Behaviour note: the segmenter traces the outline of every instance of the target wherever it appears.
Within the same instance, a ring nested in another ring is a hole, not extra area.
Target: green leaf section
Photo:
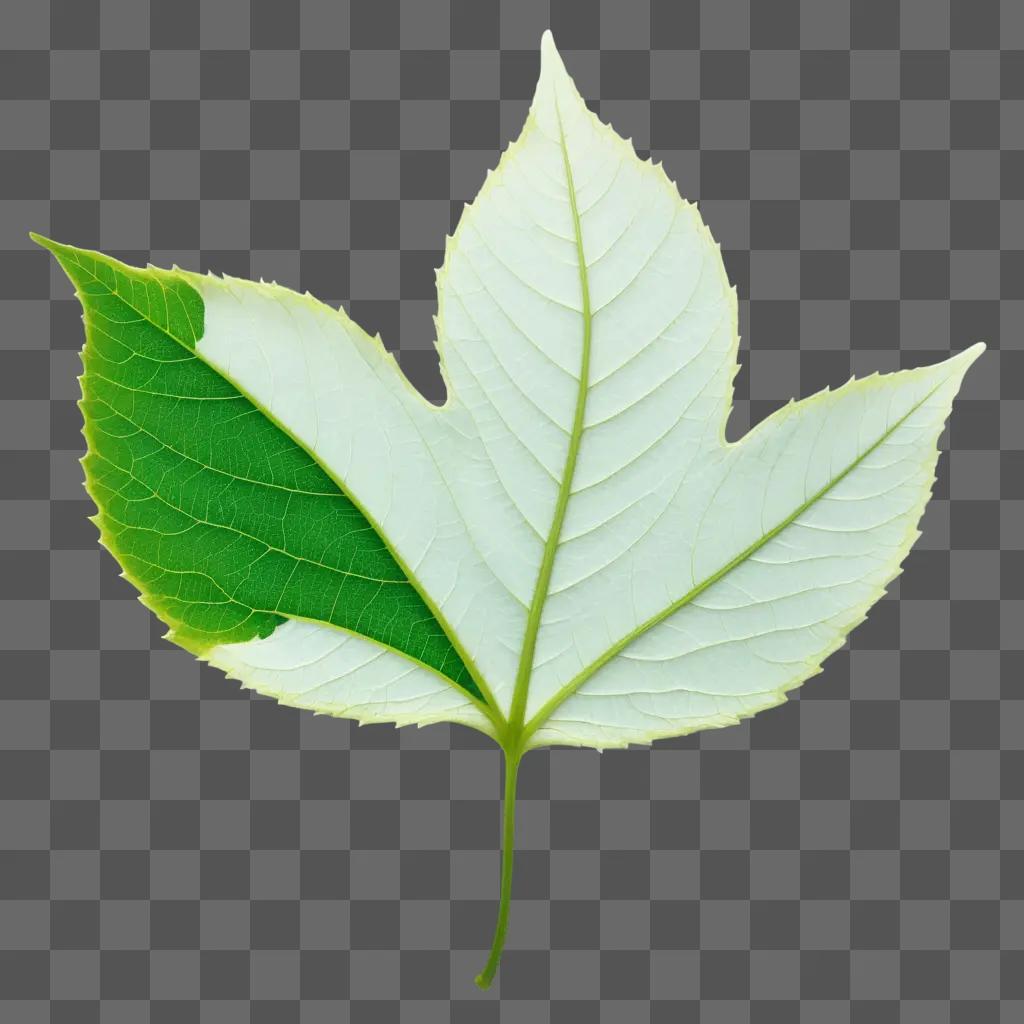
[[[32,236],[54,254],[74,284],[84,310],[86,344],[83,352],[82,403],[88,452],[83,460],[87,489],[100,510],[96,519],[103,540],[149,607],[170,626],[173,642],[200,655],[215,645],[268,636],[287,617],[316,620],[368,637],[436,670],[480,700],[480,692],[446,634],[369,521],[324,469],[256,404],[195,354],[203,332],[204,309],[201,297],[181,272],[131,268],[106,256]]]

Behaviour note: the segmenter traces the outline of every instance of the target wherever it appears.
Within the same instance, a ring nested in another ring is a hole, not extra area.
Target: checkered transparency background
[[[0,549],[0,1019],[18,1024],[432,1022],[1004,1023],[1024,1018],[1024,572],[1024,6],[1014,0],[651,1],[252,0],[13,0],[0,6]],[[513,924],[498,987],[485,995],[471,984],[489,940],[498,885],[499,753],[468,730],[361,728],[256,700],[171,647],[98,544],[81,484],[77,387],[80,311],[58,269],[26,239],[29,228],[127,259],[276,279],[339,303],[399,351],[403,368],[432,398],[441,395],[432,342],[433,279],[444,237],[522,122],[537,71],[539,35],[549,24],[584,95],[642,152],[660,158],[719,238],[741,300],[742,362],[732,436],[786,400],[863,373],[931,362],[982,338],[991,349],[970,373],[945,441],[936,493],[901,581],[796,700],[741,726],[631,752],[535,752],[523,763]]]

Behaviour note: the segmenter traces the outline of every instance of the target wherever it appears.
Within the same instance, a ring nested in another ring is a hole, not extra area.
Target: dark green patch
[[[130,268],[110,258],[36,238],[54,254],[75,285],[85,313],[86,343],[83,353],[82,402],[88,451],[84,461],[88,491],[98,506],[102,538],[153,611],[171,627],[174,642],[198,654],[217,644],[267,637],[288,615],[337,625],[390,646],[434,668],[479,698],[479,691],[445,633],[369,522],[312,458],[232,385],[193,353],[202,334],[204,309],[200,294],[177,272]]]

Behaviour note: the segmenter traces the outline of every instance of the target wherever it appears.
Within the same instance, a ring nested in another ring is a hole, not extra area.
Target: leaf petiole
[[[505,774],[503,814],[501,874],[498,913],[492,947],[485,967],[475,979],[477,985],[485,990],[490,987],[498,967],[504,947],[509,918],[513,868],[517,773],[522,753],[517,750],[505,749]]]
[[[503,746],[505,752],[506,770],[503,822],[501,889],[495,935],[487,964],[475,980],[483,990],[489,987],[499,964],[508,924],[514,854],[514,831],[516,775],[527,737],[524,728],[530,682],[544,606],[549,595],[551,579],[569,501],[583,434],[590,377],[592,322],[589,279],[572,169],[559,110],[555,99],[560,145],[574,232],[574,239],[578,264],[582,323],[581,364],[574,409],[573,424],[564,464],[562,479],[529,610]]]

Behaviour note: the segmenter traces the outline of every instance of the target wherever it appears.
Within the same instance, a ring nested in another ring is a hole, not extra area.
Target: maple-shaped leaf
[[[102,539],[176,642],[251,688],[291,705],[368,722],[459,722],[492,736],[507,756],[501,890],[494,948],[479,983],[490,984],[509,920],[516,770],[527,749],[552,744],[613,748],[730,724],[781,702],[836,650],[901,568],[933,484],[938,439],[965,371],[984,348],[980,344],[940,364],[857,380],[780,409],[735,444],[724,440],[737,355],[737,304],[717,246],[698,214],[663,173],[587,110],[546,33],[539,81],[526,124],[461,218],[438,276],[437,342],[449,398],[436,408],[412,388],[389,353],[340,311],[277,285],[123,265],[108,257],[43,239],[76,286],[86,323],[82,406],[88,450],[84,465]]]

